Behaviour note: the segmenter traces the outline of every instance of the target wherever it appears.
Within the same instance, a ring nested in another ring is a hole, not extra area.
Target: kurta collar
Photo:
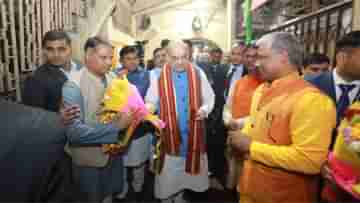
[[[101,77],[96,76],[92,73],[86,68],[86,72],[87,71],[90,78],[94,81],[99,84],[104,84],[102,85],[107,86],[108,79],[109,79],[107,75],[104,76],[104,78],[99,78]]]
[[[289,74],[283,77],[273,81],[270,84],[268,81],[267,85],[268,83],[267,87],[269,87],[273,88],[281,86],[285,84],[288,84],[290,82],[301,78],[301,77],[298,72],[294,72],[294,73]]]

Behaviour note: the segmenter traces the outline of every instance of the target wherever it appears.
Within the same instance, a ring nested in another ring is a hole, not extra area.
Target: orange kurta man
[[[250,116],[242,132],[253,139],[250,150],[249,158],[245,161],[239,184],[240,202],[257,202],[261,203],[268,202],[280,203],[301,202],[316,202],[316,198],[318,194],[317,187],[318,176],[322,165],[326,159],[331,136],[331,131],[335,126],[336,121],[335,118],[336,111],[334,105],[330,99],[301,78],[297,73],[294,73],[276,80],[271,83],[264,83],[255,91],[252,102]]]
[[[232,105],[231,109],[232,117],[235,119],[246,117],[250,114],[251,99],[257,87],[263,82],[260,78],[260,77],[255,74],[250,74],[236,82],[232,97]]]

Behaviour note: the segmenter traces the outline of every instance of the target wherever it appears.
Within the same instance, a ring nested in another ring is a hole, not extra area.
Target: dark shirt
[[[64,171],[70,169],[71,160],[67,159],[63,149],[66,141],[65,132],[56,114],[18,104],[5,101],[0,99],[0,132],[0,136],[1,140],[0,145],[0,161],[1,165],[0,170],[0,202],[44,202],[51,201],[58,202],[70,201],[66,197],[66,189],[71,190],[70,180],[67,175],[69,172]]]
[[[226,81],[229,68],[226,64],[214,64],[204,63],[202,64],[198,64],[204,71],[214,91],[215,97],[215,104],[213,110],[206,121],[207,142],[208,152],[208,159],[209,171],[216,177],[224,183],[225,181],[224,176],[226,163],[224,154],[225,146],[225,137],[226,132],[222,117],[223,108],[225,103],[225,96],[224,92],[226,91],[227,85]]]
[[[222,114],[222,109],[225,103],[224,91],[226,90],[226,78],[229,67],[228,66],[224,64],[220,64],[202,63],[203,64],[198,64],[200,68],[204,71],[214,91],[215,97],[215,105],[212,114],[216,114],[216,117],[221,116],[220,114]],[[221,118],[219,118],[215,120],[219,120]]]
[[[62,93],[62,87],[67,79],[66,75],[61,71],[59,66],[56,66],[48,64],[44,64],[37,69],[34,73],[25,80],[24,87],[22,94],[22,100],[25,105],[29,105],[31,106],[38,107],[54,112],[58,112],[61,103]]]

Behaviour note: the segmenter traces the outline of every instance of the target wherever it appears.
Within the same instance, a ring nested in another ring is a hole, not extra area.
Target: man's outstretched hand
[[[77,105],[73,105],[66,107],[62,106],[60,110],[60,115],[62,123],[66,126],[72,124],[72,122],[76,119],[80,117],[80,107]]]

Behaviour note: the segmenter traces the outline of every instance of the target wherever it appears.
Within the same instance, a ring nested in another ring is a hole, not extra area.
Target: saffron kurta
[[[244,125],[245,120],[249,116],[250,112],[251,102],[253,95],[257,87],[261,85],[263,81],[261,80],[259,75],[253,73],[249,73],[249,74],[238,80],[237,80],[228,97],[223,111],[223,119],[225,124],[228,125],[231,120],[233,119],[237,122],[239,127]],[[229,163],[229,170],[227,178],[227,188],[234,188],[238,183],[239,174],[241,173],[243,162],[239,157],[234,157],[230,150],[230,146],[227,146],[227,156]]]
[[[297,74],[293,74],[270,83],[263,84],[255,91],[252,102],[250,117],[245,126],[243,132],[252,138],[253,142],[250,148],[250,152],[249,159],[245,161],[244,167],[239,186],[241,202],[315,202],[318,194],[317,187],[317,176],[320,172],[320,168],[326,159],[331,138],[331,133],[336,124],[336,111],[332,101],[318,90],[302,79]]]
[[[254,74],[249,74],[240,79],[235,83],[234,88],[231,89],[224,108],[223,115],[224,122],[225,124],[229,123],[231,119],[236,119],[237,122],[241,124],[245,121],[246,117],[250,114],[250,109],[252,97],[256,89],[263,81],[258,77]]]

